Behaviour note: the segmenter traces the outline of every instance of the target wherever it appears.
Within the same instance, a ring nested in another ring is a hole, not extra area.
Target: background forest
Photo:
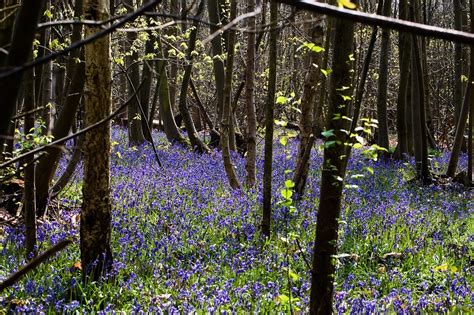
[[[140,312],[175,313],[357,313],[470,312],[474,307],[473,281],[474,233],[472,185],[474,95],[471,91],[474,71],[474,25],[472,0],[295,1],[233,0],[121,0],[0,0],[0,313]]]

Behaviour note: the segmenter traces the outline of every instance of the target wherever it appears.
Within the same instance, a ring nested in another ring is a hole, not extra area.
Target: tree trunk
[[[36,209],[35,200],[35,171],[34,154],[24,159],[25,168],[24,189],[24,216],[26,233],[25,234],[25,238],[26,260],[29,260],[36,255],[35,249],[36,241],[36,217],[35,213]],[[34,68],[27,71],[26,77],[24,108],[23,107],[24,112],[32,111],[35,107],[34,71]],[[24,122],[24,131],[27,141],[32,141],[32,139],[28,137],[29,131],[35,127],[35,118],[34,114],[25,115]]]
[[[388,67],[390,48],[390,30],[383,30],[382,33],[381,44],[378,89],[377,101],[378,127],[378,135],[377,139],[378,145],[389,150],[388,124],[387,109],[387,101]],[[390,16],[392,0],[384,0],[383,5],[383,16]]]
[[[269,238],[270,234],[272,209],[271,203],[272,195],[271,186],[272,188],[272,171],[273,149],[274,117],[274,107],[276,88],[277,64],[277,48],[278,32],[276,28],[277,26],[278,14],[278,4],[272,0],[270,3],[270,20],[271,28],[269,42],[269,72],[267,97],[265,105],[265,138],[264,161],[263,190],[263,209],[261,226],[262,234]]]
[[[222,37],[219,33],[211,42],[213,61],[213,66],[215,79],[217,99],[217,107],[216,109],[218,122],[222,120],[222,116],[224,100],[224,81],[225,74],[223,56]],[[209,20],[211,24],[210,29],[211,34],[219,30],[220,26],[219,9],[219,0],[208,0],[208,8]]]
[[[142,144],[146,141],[142,127],[142,117],[139,106],[140,106],[139,101],[136,97],[133,97],[128,108],[128,125],[129,145],[133,146]],[[139,58],[138,51],[132,46],[137,38],[137,32],[127,32],[127,52],[131,50],[131,54],[126,56],[126,64],[129,71],[130,82],[128,82],[128,94],[130,98],[134,93],[134,88],[137,88],[140,84],[140,73]],[[135,0],[126,0],[127,8],[128,12],[133,12],[135,5]]]
[[[234,53],[235,31],[230,29],[229,36],[227,58],[225,79],[224,92],[224,104],[221,125],[221,137],[222,155],[225,169],[230,185],[234,189],[240,189],[241,185],[236,173],[231,159],[229,143],[230,132],[230,128],[233,128],[231,113],[232,76],[233,72]],[[231,19],[235,19],[236,15],[237,5],[236,0],[231,0]]]
[[[52,130],[52,135],[54,139],[59,139],[67,136],[72,127],[77,110],[79,106],[84,87],[85,77],[85,66],[84,62],[77,63],[76,58],[83,59],[84,53],[82,49],[74,51],[69,59],[67,67],[67,80],[65,86],[65,96],[64,105],[58,117]],[[49,197],[49,187],[57,167],[62,151],[61,147],[49,147],[45,152],[48,154],[40,160],[36,167],[36,174],[35,178],[36,184],[36,207],[38,216],[42,216],[45,212]],[[82,25],[74,25],[72,37],[73,43],[81,39]],[[75,12],[75,16],[79,17],[83,15],[83,0],[76,0]]]
[[[456,173],[457,166],[462,145],[464,138],[464,133],[466,125],[467,118],[469,113],[470,97],[472,88],[473,74],[470,74],[469,83],[465,91],[464,99],[462,105],[459,118],[457,125],[455,134],[455,138],[451,155],[448,165],[447,176],[454,178]]]
[[[80,221],[80,241],[83,276],[84,281],[97,281],[111,265],[113,259],[110,245],[111,233],[111,211],[109,170],[110,166],[110,124],[106,123],[86,133],[84,141],[84,168],[83,201]],[[112,80],[111,71],[110,36],[104,36],[85,47],[86,73],[85,104],[85,124],[89,126],[106,117],[110,114],[111,106],[111,84]],[[108,19],[107,9],[109,1],[103,0],[85,0],[85,19],[104,20]],[[85,31],[86,36],[94,35],[98,28],[86,26]]]
[[[246,66],[245,79],[245,97],[247,120],[247,146],[246,169],[246,183],[248,187],[252,187],[255,185],[256,177],[256,143],[257,139],[256,135],[257,131],[256,112],[254,94],[255,71],[256,41],[256,34],[253,32],[249,32],[247,36]],[[255,0],[247,0],[247,12],[254,12],[256,3]],[[256,17],[250,17],[248,21],[248,28],[251,30],[256,30]]]
[[[412,96],[412,109],[413,115],[412,115],[414,147],[415,155],[415,160],[417,172],[417,176],[420,181],[427,184],[430,180],[430,177],[428,161],[428,152],[425,103],[424,102],[424,93],[425,86],[422,71],[422,65],[421,61],[419,43],[416,36],[412,35]]]
[[[187,133],[191,143],[192,147],[199,152],[203,153],[210,151],[206,144],[200,140],[198,135],[188,108],[187,99],[188,90],[189,84],[191,78],[193,53],[196,45],[198,25],[199,27],[198,21],[193,21],[193,29],[190,33],[188,47],[185,59],[186,63],[181,87],[179,103],[179,107]],[[196,15],[197,19],[201,18],[203,13],[205,4],[204,0],[201,0],[199,5],[197,14]]]
[[[400,32],[399,35],[399,56],[400,72],[399,87],[397,101],[397,133],[398,143],[395,157],[398,159],[403,159],[404,154],[409,154],[408,141],[408,134],[406,118],[406,113],[408,109],[407,104],[407,93],[409,85],[410,71],[410,44],[408,34]],[[399,5],[399,19],[408,20],[408,11],[407,0],[400,0]]]
[[[463,84],[462,80],[463,70],[462,72],[463,65],[463,61],[462,44],[455,42],[454,45],[454,90],[453,94],[454,112],[454,121],[456,126],[459,120],[463,99]],[[453,0],[454,22],[454,29],[458,30],[462,30],[462,0]]]
[[[171,105],[172,112],[177,112],[178,110],[176,105],[177,85],[178,63],[175,57],[167,57],[171,60],[168,81],[169,97]],[[179,15],[179,0],[170,0],[170,10],[172,15]],[[177,30],[173,27],[169,27],[169,35],[177,36]]]
[[[156,70],[159,75],[158,82],[158,86],[156,87],[159,91],[159,106],[161,118],[163,122],[163,128],[168,141],[172,142],[176,142],[180,143],[185,144],[186,142],[179,129],[175,121],[172,107],[170,98],[169,85],[166,70],[166,58],[162,58],[156,62]],[[159,50],[161,57],[164,57],[162,44],[160,40],[158,40]]]
[[[147,131],[149,127],[148,125],[148,121],[150,113],[150,106],[151,88],[153,80],[153,70],[154,61],[144,59],[143,63],[142,78],[143,85],[139,92],[140,98],[140,103],[143,109],[144,115],[141,116],[142,130]],[[147,33],[149,37],[145,45],[145,57],[154,52],[154,47],[155,39],[151,31]],[[147,132],[144,132],[145,139],[150,142],[152,141],[151,134]],[[155,7],[149,10],[155,13]]]
[[[344,119],[333,119],[337,117],[347,116],[349,107],[349,101],[342,98],[340,90],[343,87],[350,87],[352,82],[352,66],[349,57],[353,53],[354,31],[354,23],[342,20],[335,20],[334,51],[329,96],[329,110],[326,130],[332,130],[335,135],[328,138],[325,144],[323,168],[322,172],[319,208],[317,214],[316,236],[313,259],[310,304],[310,314],[331,314],[333,310],[333,299],[335,271],[335,263],[334,256],[337,252],[338,231],[342,199],[342,192],[345,175],[346,153],[345,144],[349,139],[343,131],[347,128]],[[344,95],[353,95],[350,88],[344,91]]]
[[[474,160],[474,93],[471,93],[470,102],[469,124],[468,145],[468,177],[470,180],[470,186],[474,185],[474,172],[473,168]],[[471,32],[474,32],[474,16],[474,1],[470,0],[471,28]],[[470,73],[474,73],[474,50],[471,45],[470,62]],[[472,84],[470,81],[468,84]]]
[[[320,77],[321,54],[308,51],[309,56],[306,58],[305,65],[307,70],[304,81],[303,94],[301,100],[300,131],[300,142],[297,155],[297,158],[293,181],[295,184],[295,191],[298,199],[303,196],[309,169],[309,159],[315,135],[313,133],[317,131],[314,130],[316,117],[312,116],[315,114],[315,96],[317,89],[318,78]],[[322,25],[314,25],[309,31],[309,37],[312,43],[318,46],[322,45],[323,38]]]

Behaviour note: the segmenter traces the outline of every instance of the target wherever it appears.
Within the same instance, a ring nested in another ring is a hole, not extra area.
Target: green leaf
[[[289,269],[288,273],[290,277],[293,281],[298,281],[300,278],[297,274],[290,270]]]
[[[292,180],[288,179],[290,180],[286,180],[285,183],[285,187],[287,188],[291,188],[295,187],[295,184]]]
[[[288,141],[288,137],[284,136],[283,135],[280,139],[280,143],[284,146],[286,146]]]
[[[283,197],[284,198],[288,200],[291,199],[292,195],[293,195],[293,191],[286,188],[284,189],[282,189],[281,194]]]
[[[288,296],[281,294],[283,295],[279,295],[276,299],[279,303],[285,304],[289,302],[289,300],[290,300]]]
[[[326,138],[328,138],[332,136],[334,136],[334,130],[330,129],[332,130],[327,130],[321,133],[322,136]]]
[[[323,69],[320,69],[324,76],[327,77],[328,77],[328,75],[333,71],[330,69],[325,69],[327,70]]]
[[[326,141],[324,144],[324,148],[327,149],[333,147],[336,143],[336,141]]]
[[[344,8],[344,7],[350,9],[354,9],[356,8],[356,4],[355,4],[349,0],[338,0],[338,3],[339,7]]]
[[[286,121],[278,120],[274,120],[275,124],[282,127],[286,127],[288,123]]]
[[[278,96],[276,100],[277,105],[278,104],[282,104],[283,105],[287,103],[287,98],[283,96]]]
[[[345,188],[350,189],[357,189],[360,187],[358,185],[354,185],[349,184],[345,185]]]

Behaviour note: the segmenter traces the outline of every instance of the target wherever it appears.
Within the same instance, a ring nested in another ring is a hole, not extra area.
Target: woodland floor
[[[158,168],[150,147],[132,148],[127,147],[126,131],[114,128],[111,171],[113,207],[113,249],[115,262],[111,273],[103,284],[90,283],[84,286],[81,282],[81,273],[72,266],[79,260],[78,217],[81,198],[81,170],[76,174],[74,182],[62,193],[58,207],[50,210],[50,220],[40,224],[38,232],[40,252],[68,236],[76,239],[75,243],[0,295],[0,312],[88,312],[132,311],[186,313],[194,311],[228,313],[254,312],[306,313],[308,306],[311,258],[319,193],[319,182],[322,151],[314,151],[306,196],[291,213],[279,203],[285,179],[290,178],[297,150],[297,140],[291,140],[287,148],[275,142],[274,165],[274,213],[271,240],[263,241],[258,229],[261,212],[262,191],[260,186],[255,191],[233,192],[229,189],[220,152],[200,156],[180,147],[167,145],[163,135],[155,135],[163,168]],[[468,313],[474,309],[474,227],[472,194],[457,185],[419,187],[409,182],[413,175],[413,163],[370,161],[356,151],[350,166],[341,223],[335,302],[338,313],[396,313],[464,311]],[[0,227],[0,281],[24,263],[22,228],[5,226]],[[432,157],[432,165],[439,173],[445,169],[449,154],[439,153]],[[241,180],[245,173],[245,159],[233,156]],[[259,151],[258,177],[261,184],[263,155]]]

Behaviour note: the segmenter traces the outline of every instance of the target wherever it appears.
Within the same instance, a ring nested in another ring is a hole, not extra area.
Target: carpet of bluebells
[[[275,141],[273,190],[275,198],[271,240],[263,240],[258,229],[261,214],[263,155],[259,151],[258,168],[259,185],[255,190],[231,191],[228,185],[220,153],[216,151],[208,155],[199,155],[176,145],[169,145],[162,134],[155,135],[159,155],[164,167],[159,169],[150,146],[128,147],[126,131],[114,127],[111,169],[113,210],[113,269],[102,284],[92,283],[82,284],[80,271],[73,267],[80,257],[79,248],[78,215],[80,210],[82,170],[78,169],[73,181],[60,196],[60,203],[50,210],[50,219],[40,223],[38,233],[40,252],[65,238],[73,238],[76,242],[0,295],[0,312],[33,312],[56,313],[92,312],[107,313],[111,311],[169,313],[207,312],[212,313],[276,313],[307,312],[309,301],[311,259],[319,194],[320,171],[322,152],[316,149],[311,158],[312,167],[305,196],[291,212],[281,204],[281,190],[295,163],[298,140],[294,139],[285,147]],[[420,187],[410,181],[414,174],[412,162],[388,162],[367,160],[356,150],[350,163],[340,228],[340,254],[336,257],[338,269],[336,279],[335,307],[340,314],[469,312],[474,309],[473,279],[474,263],[474,228],[472,195],[461,187],[454,185]],[[4,226],[0,228],[0,281],[24,264],[23,229]],[[432,167],[440,173],[445,169],[449,155],[440,153],[431,159]],[[245,177],[245,159],[235,155],[234,161],[241,180]],[[67,161],[62,161],[58,174],[64,169]]]

